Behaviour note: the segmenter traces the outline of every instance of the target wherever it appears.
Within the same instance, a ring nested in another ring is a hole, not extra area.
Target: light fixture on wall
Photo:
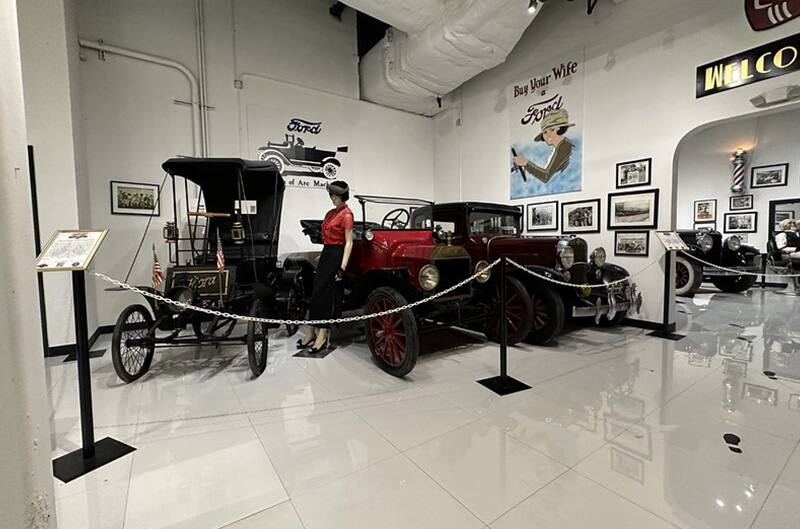
[[[527,10],[529,14],[534,14],[537,10],[539,6],[539,0],[529,0],[529,5]]]
[[[731,187],[731,192],[736,193],[740,193],[744,191],[744,168],[747,162],[747,156],[748,154],[746,150],[740,147],[732,154],[731,161],[733,165],[733,183]]]
[[[800,86],[796,85],[789,85],[777,88],[761,94],[751,99],[750,100],[751,104],[757,108],[763,108],[793,101],[800,99]]]

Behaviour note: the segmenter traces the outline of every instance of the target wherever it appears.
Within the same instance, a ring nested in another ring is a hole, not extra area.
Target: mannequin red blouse
[[[325,216],[322,226],[323,245],[344,245],[346,241],[345,236],[346,230],[353,229],[354,221],[354,217],[352,212],[348,206],[345,205],[340,208],[330,210]]]

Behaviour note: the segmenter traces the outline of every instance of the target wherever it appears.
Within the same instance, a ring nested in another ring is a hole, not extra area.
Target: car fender
[[[355,282],[351,286],[351,291],[345,302],[345,309],[350,310],[363,307],[370,293],[376,289],[382,287],[389,287],[398,291],[410,302],[420,298],[420,294],[411,285],[409,281],[409,271],[403,268],[394,268],[390,269],[378,269],[370,271],[365,274],[359,275]]]
[[[341,162],[337,159],[335,157],[331,156],[332,157],[327,157],[322,160],[321,164],[331,163],[337,166],[337,167],[341,167]]]
[[[275,156],[281,159],[283,163],[289,165],[290,163],[288,158],[281,152],[272,148],[266,148],[262,147],[257,150],[261,151],[258,157],[260,160],[264,160],[270,156]]]

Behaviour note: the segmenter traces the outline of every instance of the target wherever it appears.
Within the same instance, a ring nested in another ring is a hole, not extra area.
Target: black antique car
[[[784,274],[790,276],[795,290],[800,291],[800,251],[800,234],[795,230],[777,231],[771,233],[767,246],[767,262],[773,273],[780,274]]]
[[[163,237],[169,248],[169,265],[166,270],[163,291],[149,286],[138,288],[170,299],[216,311],[265,317],[289,317],[295,320],[303,314],[302,300],[304,296],[296,277],[279,269],[277,265],[277,251],[284,182],[273,163],[221,158],[176,158],[167,161],[161,166],[172,179],[173,199],[178,188],[185,191],[186,216],[184,224],[179,225],[177,199],[173,200],[173,217],[163,229]],[[255,376],[262,374],[267,362],[268,324],[248,322],[244,335],[232,336],[237,320],[196,311],[145,296],[148,305],[134,304],[126,307],[118,317],[112,336],[112,361],[117,374],[124,382],[132,382],[148,372],[156,348],[227,343],[246,343],[250,368]],[[194,211],[190,211],[189,183],[200,187]],[[218,267],[218,252],[224,260],[224,267]],[[186,336],[183,332],[189,326],[195,335]],[[177,186],[175,181],[180,176],[184,185]],[[185,237],[180,234],[184,229],[189,233]]]
[[[589,253],[586,241],[575,236],[521,236],[522,211],[515,206],[480,202],[456,202],[437,204],[415,210],[411,219],[412,226],[433,226],[437,230],[452,231],[455,243],[464,245],[474,262],[490,262],[503,255],[541,276],[572,284],[607,284],[629,276],[623,267],[606,262],[606,251],[600,247]],[[508,306],[509,336],[517,340],[526,339],[532,343],[543,344],[551,342],[560,334],[567,316],[594,318],[595,322],[620,323],[628,314],[637,313],[641,305],[641,297],[634,282],[626,281],[601,287],[583,288],[557,285],[510,266],[508,287],[512,295]],[[530,305],[532,312],[531,326],[527,327],[516,323],[524,320],[524,312]]]
[[[676,295],[683,296],[694,294],[700,287],[703,281],[709,281],[724,292],[739,293],[747,290],[756,282],[756,275],[741,275],[735,272],[761,273],[762,265],[760,251],[754,247],[742,244],[740,239],[735,234],[723,239],[721,232],[713,230],[677,230],[679,235],[689,248],[687,253],[701,260],[734,271],[728,271],[703,264],[688,256],[678,253],[676,260]]]
[[[321,174],[324,178],[333,180],[342,164],[336,157],[337,153],[348,152],[348,146],[342,146],[333,151],[322,150],[315,147],[306,147],[302,139],[292,134],[286,134],[284,143],[270,142],[265,146],[259,147],[258,159],[273,163],[281,174],[296,174],[307,175]]]

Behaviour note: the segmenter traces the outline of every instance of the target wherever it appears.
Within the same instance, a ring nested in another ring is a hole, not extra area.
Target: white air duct
[[[449,93],[474,76],[503,62],[511,51],[535,16],[528,13],[529,0],[409,0],[402,2],[394,0],[347,0],[348,5],[392,25],[385,38],[363,57],[360,66],[362,98],[380,104],[420,114],[431,116],[441,111],[437,99]]]

